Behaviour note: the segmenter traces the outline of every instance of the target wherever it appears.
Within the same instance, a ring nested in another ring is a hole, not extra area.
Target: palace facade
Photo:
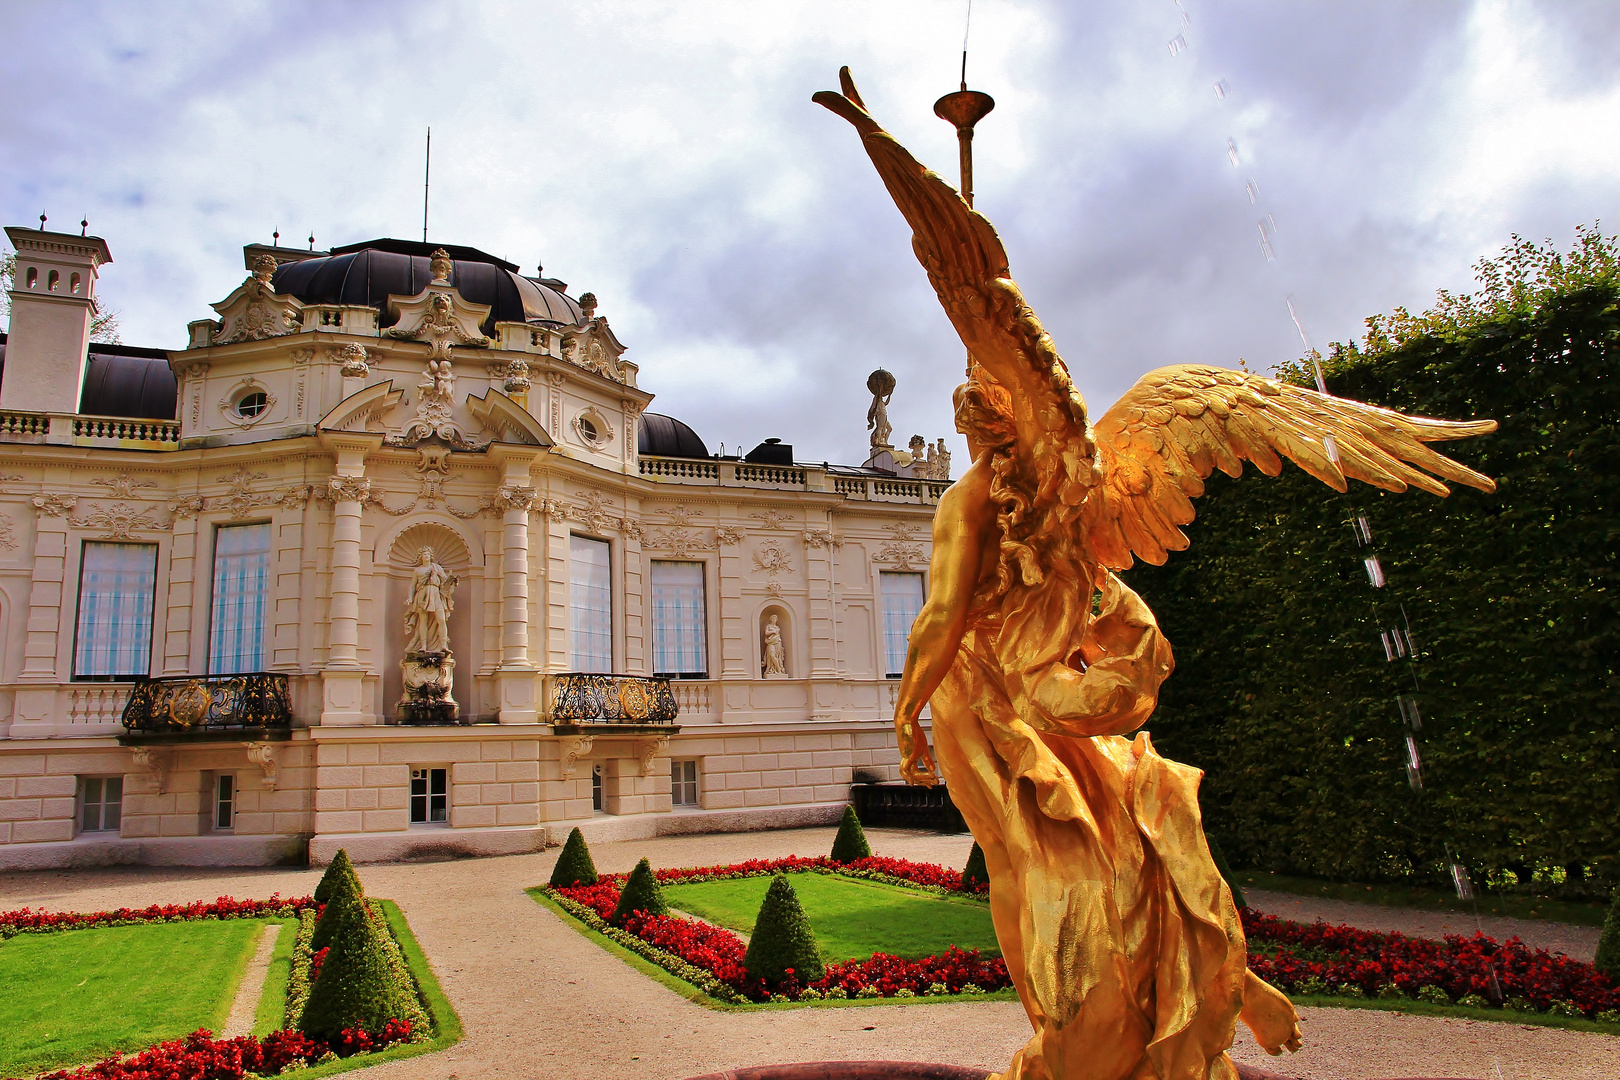
[[[98,271],[112,256],[97,237],[7,228],[17,258],[0,372],[0,868],[137,863],[228,864],[325,861],[341,846],[359,860],[533,851],[579,825],[597,839],[835,821],[856,778],[894,778],[898,758],[890,719],[907,633],[923,599],[932,513],[949,470],[914,439],[911,455],[880,444],[861,468],[805,464],[775,438],[740,456],[717,456],[685,423],[657,413],[594,297],[472,249],[385,239],[317,252],[249,244],[245,280],[190,329],[188,348],[170,351],[91,343]]]

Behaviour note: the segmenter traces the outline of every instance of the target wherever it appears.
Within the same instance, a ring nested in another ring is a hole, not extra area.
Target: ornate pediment
[[[224,301],[210,306],[221,316],[217,329],[208,336],[209,344],[220,345],[271,338],[295,333],[299,328],[303,303],[293,296],[275,293],[270,283],[276,264],[272,256],[262,255],[255,262],[253,273]]]
[[[454,346],[486,347],[491,343],[479,328],[490,315],[492,307],[466,302],[456,289],[437,275],[424,291],[412,297],[389,296],[388,308],[397,318],[397,324],[384,331],[384,335],[398,339],[422,341],[430,346],[429,358],[433,361],[449,360]]]
[[[548,448],[554,442],[538,421],[517,403],[497,389],[491,387],[480,397],[468,396],[466,403],[475,418],[500,442],[536,445]]]
[[[578,327],[563,332],[562,347],[563,358],[570,363],[619,383],[627,383],[627,377],[620,360],[625,347],[612,332],[606,319],[595,315],[595,296],[587,292],[579,299],[585,316]]]
[[[401,404],[406,392],[394,388],[393,383],[389,381],[374,384],[352,394],[341,401],[318,422],[320,430],[341,431],[371,431],[380,418]]]

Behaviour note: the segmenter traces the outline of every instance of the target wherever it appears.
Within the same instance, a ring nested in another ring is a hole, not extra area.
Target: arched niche
[[[772,601],[761,608],[756,621],[755,646],[757,659],[754,671],[762,678],[789,678],[798,674],[801,660],[796,654],[793,614],[786,604]],[[768,672],[768,631],[774,616],[779,632],[783,654],[783,673]]]
[[[456,522],[419,518],[405,522],[381,536],[377,544],[374,571],[381,581],[383,711],[390,720],[396,719],[395,706],[404,692],[399,664],[404,654],[404,611],[411,589],[412,573],[422,548],[432,548],[436,562],[458,578],[449,626],[451,647],[456,659],[453,694],[465,719],[476,719],[480,704],[473,696],[475,674],[482,667],[481,639],[473,633],[474,613],[483,601],[482,553]]]

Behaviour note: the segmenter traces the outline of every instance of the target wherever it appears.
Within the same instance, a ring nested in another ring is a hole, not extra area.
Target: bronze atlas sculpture
[[[993,227],[942,178],[924,168],[868,114],[845,68],[841,93],[819,92],[814,99],[851,123],[912,232],[915,251],[969,354],[968,378],[955,392],[957,429],[967,437],[973,464],[938,503],[928,601],[913,627],[896,713],[903,776],[912,784],[937,784],[935,760],[918,720],[930,703],[938,768],[987,859],[994,929],[1035,1034],[1000,1075],[1008,1080],[1227,1080],[1237,1075],[1228,1053],[1239,1018],[1270,1053],[1299,1048],[1298,1020],[1289,999],[1247,970],[1244,930],[1203,835],[1197,800],[1200,771],[1159,757],[1143,727],[1174,660],[1149,608],[1116,576],[1138,557],[1156,565],[1188,544],[1182,529],[1214,468],[1236,477],[1245,460],[1276,476],[1284,456],[1340,492],[1352,478],[1395,492],[1414,487],[1445,496],[1440,478],[1491,491],[1493,481],[1431,450],[1426,443],[1488,433],[1496,423],[1419,419],[1235,370],[1190,365],[1161,368],[1147,375],[1094,423],[1055,348],[1010,275],[1006,253]]]

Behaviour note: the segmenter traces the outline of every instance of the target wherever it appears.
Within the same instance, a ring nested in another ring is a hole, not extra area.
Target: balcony
[[[656,483],[697,486],[830,492],[849,500],[928,505],[936,504],[952,482],[834,473],[822,464],[765,465],[722,459],[692,459],[641,455],[637,460],[638,471],[642,478]]]
[[[0,411],[0,443],[48,444],[116,449],[170,451],[179,449],[180,425],[178,421],[139,419],[59,413]]]
[[[119,741],[134,742],[230,738],[275,739],[288,737],[293,720],[287,674],[259,672],[205,677],[186,676],[143,679],[133,684],[121,718],[126,734]]]
[[[649,730],[670,735],[679,729],[674,724],[680,710],[668,678],[613,674],[579,673],[558,673],[550,677],[549,721],[560,730],[585,729],[609,727],[622,731]]]

